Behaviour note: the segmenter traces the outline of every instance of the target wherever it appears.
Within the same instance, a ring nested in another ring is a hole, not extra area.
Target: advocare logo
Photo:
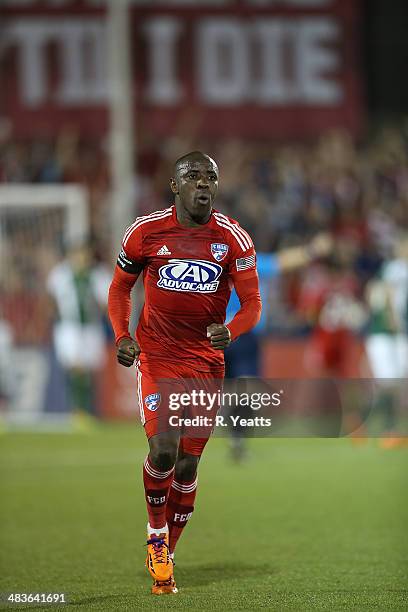
[[[214,263],[202,260],[176,259],[172,259],[158,270],[160,279],[157,283],[158,287],[172,291],[187,292],[210,293],[217,291],[219,283],[219,278],[222,272],[222,266]]]

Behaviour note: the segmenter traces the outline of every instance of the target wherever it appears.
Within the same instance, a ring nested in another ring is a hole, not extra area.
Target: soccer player
[[[168,208],[139,218],[126,230],[109,294],[109,313],[115,334],[118,362],[128,368],[137,361],[138,401],[142,420],[149,443],[149,452],[143,465],[143,478],[148,516],[147,567],[154,581],[152,594],[177,593],[173,572],[174,551],[178,540],[193,511],[196,494],[198,464],[209,435],[186,435],[178,430],[162,430],[163,418],[168,412],[168,396],[162,380],[171,380],[169,391],[190,388],[186,381],[195,380],[199,389],[212,389],[214,382],[224,378],[224,351],[235,339],[255,326],[260,317],[261,307],[254,246],[248,234],[233,220],[213,208],[218,186],[218,166],[212,158],[196,150],[176,161],[174,177],[169,180],[175,203]],[[134,340],[129,334],[130,292],[140,273],[144,275],[145,301]],[[224,324],[227,305],[233,285],[240,300],[240,309],[228,326]]]
[[[380,446],[385,449],[406,445],[407,441],[404,437],[399,436],[397,430],[398,418],[399,388],[402,381],[407,379],[408,373],[408,236],[396,243],[394,256],[388,260],[384,262],[377,276],[369,282],[366,288],[366,298],[370,314],[365,347],[370,367],[378,386],[378,390],[374,405],[376,409],[381,409],[385,418],[385,431],[388,435],[380,440]],[[369,407],[361,414],[363,425],[369,415]]]

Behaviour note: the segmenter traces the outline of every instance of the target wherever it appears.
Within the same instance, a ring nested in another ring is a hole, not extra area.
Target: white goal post
[[[62,399],[63,394],[55,375],[55,367],[49,345],[50,314],[47,310],[47,271],[61,259],[63,250],[88,239],[90,231],[88,194],[86,188],[76,184],[55,185],[19,184],[2,184],[0,191],[0,419],[5,418],[7,423],[22,426],[46,426],[65,422],[67,418],[66,402]]]
[[[85,188],[76,184],[54,185],[19,184],[0,185],[0,215],[3,209],[17,210],[32,209],[50,209],[61,208],[65,211],[64,232],[67,242],[76,242],[87,237],[89,230],[89,218],[88,195]]]

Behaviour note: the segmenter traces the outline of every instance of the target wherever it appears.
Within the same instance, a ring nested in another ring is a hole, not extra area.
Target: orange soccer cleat
[[[147,551],[146,566],[153,579],[161,583],[167,582],[172,578],[173,572],[173,563],[170,556],[169,545],[169,538],[168,533],[152,534],[147,541]]]
[[[153,585],[151,589],[151,593],[155,595],[160,595],[177,594],[178,590],[172,574],[171,577],[166,581],[161,581],[155,580]]]

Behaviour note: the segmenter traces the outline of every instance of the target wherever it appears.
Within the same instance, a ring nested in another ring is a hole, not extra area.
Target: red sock
[[[148,515],[150,527],[160,529],[166,525],[166,505],[169,494],[169,489],[173,479],[174,473],[174,468],[168,471],[159,471],[152,463],[148,455],[143,466],[143,478]]]
[[[170,552],[174,552],[178,540],[186,524],[193,512],[197,486],[197,478],[192,481],[179,481],[173,480],[170,490],[166,511],[167,523],[169,527],[169,544]]]

